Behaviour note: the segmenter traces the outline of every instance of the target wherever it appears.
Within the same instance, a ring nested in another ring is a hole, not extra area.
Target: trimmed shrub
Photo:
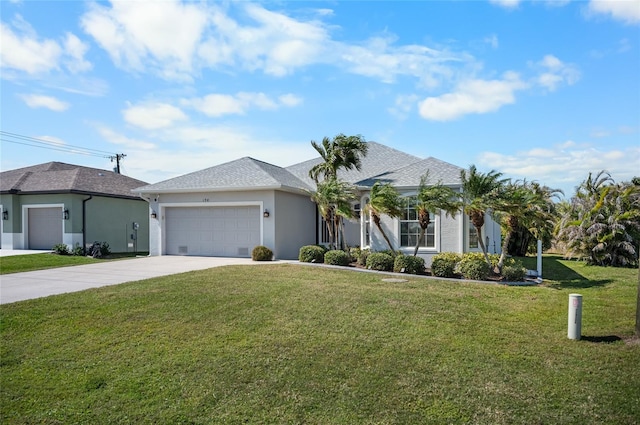
[[[349,250],[350,262],[357,262],[358,259],[361,254],[361,249],[358,247],[350,247]]]
[[[386,253],[382,252],[375,252],[368,255],[366,262],[366,266],[368,269],[382,271],[392,271],[394,264],[394,258],[390,255]]]
[[[395,259],[394,264],[393,271],[411,274],[424,274],[425,270],[425,262],[422,257],[403,255],[397,255]]]
[[[265,246],[260,245],[253,248],[251,257],[253,261],[271,261],[273,258],[273,254],[272,250]]]
[[[62,255],[70,255],[71,253],[68,248],[66,244],[60,243],[62,244],[57,244],[53,246],[52,250],[55,254]]]
[[[465,253],[455,270],[462,275],[465,279],[478,280],[486,280],[491,271],[491,267],[486,262],[483,253]]]
[[[397,255],[402,255],[402,254],[396,251],[387,249],[388,250],[379,251],[380,253],[384,253],[389,255],[393,258],[395,259]]]
[[[361,266],[366,266],[367,259],[368,257],[371,253],[370,249],[361,249],[357,258],[357,264]]]
[[[75,256],[84,256],[84,249],[78,244],[77,243],[74,249],[73,248],[72,255]]]
[[[324,263],[324,255],[326,251],[323,247],[316,245],[308,245],[300,248],[299,255],[299,262],[320,263]]]
[[[456,267],[463,257],[460,254],[451,252],[444,252],[433,256],[432,261],[431,267],[431,271],[432,275],[437,277],[452,278],[457,276]]]
[[[326,264],[342,266],[347,266],[351,261],[350,255],[345,252],[346,251],[340,250],[330,250],[324,254],[324,263]]]
[[[108,243],[106,242],[102,242],[100,246],[100,251],[102,256],[104,257],[110,255],[111,253],[110,247]]]
[[[502,275],[506,281],[511,282],[515,282],[524,281],[526,274],[526,269],[520,261],[515,261],[514,259],[513,264],[506,265],[506,261],[502,269]]]

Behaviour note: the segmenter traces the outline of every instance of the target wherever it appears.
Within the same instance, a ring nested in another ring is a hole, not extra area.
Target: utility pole
[[[112,163],[115,159],[116,161],[116,168],[114,171],[118,174],[120,174],[120,160],[127,156],[125,155],[127,154],[120,153],[122,154],[115,154],[115,156],[110,156],[109,158],[111,161]]]

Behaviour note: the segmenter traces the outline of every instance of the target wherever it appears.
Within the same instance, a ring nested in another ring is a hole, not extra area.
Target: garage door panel
[[[28,208],[28,245],[29,249],[38,249],[49,250],[55,245],[63,242],[62,217],[62,207],[53,207],[49,208]]]
[[[260,243],[260,225],[261,215],[258,206],[248,206],[244,207],[171,207],[165,209],[165,217],[166,253],[172,255],[198,255],[244,257],[249,257],[252,249]]]

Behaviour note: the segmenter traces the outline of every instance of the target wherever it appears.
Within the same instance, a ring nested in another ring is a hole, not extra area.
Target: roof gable
[[[429,184],[434,184],[440,182],[445,185],[456,186],[461,184],[460,175],[462,168],[435,158],[429,157],[396,170],[380,174],[364,180],[354,183],[359,186],[372,186],[377,180],[384,183],[388,182],[397,187],[418,187],[421,179],[428,171],[429,175]]]
[[[372,178],[378,175],[398,169],[417,162],[421,160],[420,158],[381,144],[374,142],[367,142],[368,150],[367,155],[362,158],[362,166],[360,171],[354,169],[350,170],[338,170],[338,177],[343,180],[352,184]],[[316,185],[309,176],[309,171],[313,166],[322,162],[322,158],[317,158],[293,165],[286,168],[292,173],[312,187]]]
[[[52,162],[8,171],[0,173],[0,193],[67,193],[71,192],[120,197],[137,198],[130,190],[146,183],[142,181],[110,171],[57,162]]]
[[[148,193],[154,192],[189,191],[205,190],[209,191],[244,190],[254,188],[290,189],[299,190],[310,190],[309,186],[285,169],[250,157],[243,158],[184,175],[146,186],[137,188],[136,191]]]

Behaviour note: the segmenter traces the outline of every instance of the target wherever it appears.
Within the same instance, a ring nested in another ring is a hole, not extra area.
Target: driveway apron
[[[154,256],[124,260],[108,261],[92,264],[2,275],[0,277],[0,305],[18,301],[77,291],[128,282],[227,265],[272,264],[274,262],[254,262],[249,258],[200,257],[177,256]]]

